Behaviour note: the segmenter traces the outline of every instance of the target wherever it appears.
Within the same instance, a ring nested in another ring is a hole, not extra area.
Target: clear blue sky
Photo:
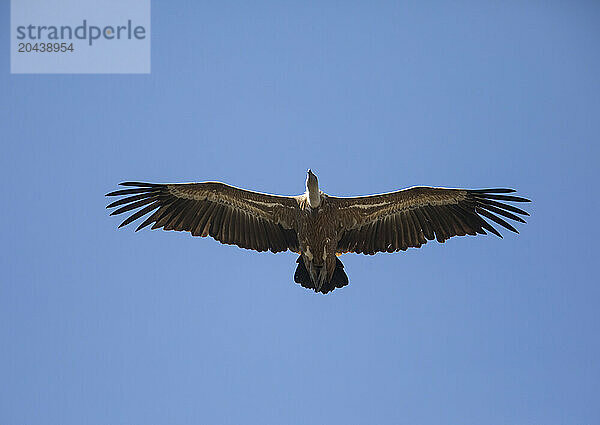
[[[597,276],[599,134],[600,130],[600,6],[594,1],[469,2],[254,2],[180,2],[153,2],[151,75],[9,75],[9,2],[2,2],[0,97],[2,224],[0,303],[0,421],[3,425],[210,424],[595,424],[600,422],[600,285]],[[417,185],[461,187],[514,187],[535,201],[528,207],[532,215],[519,236],[455,238],[442,245],[431,242],[419,250],[373,256],[343,255],[351,285],[323,297],[294,284],[295,254],[255,253],[177,232],[117,230],[118,220],[107,215],[105,194],[125,179],[164,182],[219,180],[247,188],[281,194],[300,194],[308,167],[317,172],[324,192],[339,195],[368,194]]]

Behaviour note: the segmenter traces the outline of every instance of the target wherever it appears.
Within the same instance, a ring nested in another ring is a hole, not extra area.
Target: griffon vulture
[[[514,189],[481,189],[477,190],[428,187],[414,187],[389,193],[356,197],[334,197],[320,191],[316,175],[309,169],[307,173],[306,193],[295,196],[283,196],[254,192],[230,186],[220,182],[165,184],[126,182],[119,184],[130,188],[115,191],[105,195],[121,197],[106,208],[120,207],[110,214],[115,215],[136,211],[121,223],[120,228],[150,213],[135,231],[150,225],[152,229],[186,231],[195,236],[210,236],[222,243],[259,251],[282,252],[288,250],[299,254],[294,280],[302,286],[324,294],[348,284],[348,279],[338,255],[350,252],[372,255],[378,252],[393,252],[413,247],[418,248],[433,238],[442,243],[453,236],[484,234],[488,231],[500,237],[499,233],[485,218],[511,231],[518,233],[516,229],[503,218],[525,223],[519,215],[528,216],[527,212],[505,202],[530,202],[525,198],[509,195]]]

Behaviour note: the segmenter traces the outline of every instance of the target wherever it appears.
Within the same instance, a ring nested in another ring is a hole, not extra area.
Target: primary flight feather
[[[218,182],[159,184],[136,182],[124,182],[119,185],[130,188],[114,191],[105,196],[121,197],[106,208],[117,208],[110,215],[134,212],[119,225],[119,228],[147,215],[135,231],[151,225],[153,229],[188,231],[194,236],[210,236],[220,242],[258,251],[282,252],[288,250],[299,254],[294,280],[303,286],[325,294],[348,283],[348,278],[337,255],[349,252],[372,255],[378,252],[393,252],[413,247],[418,248],[433,238],[442,243],[452,236],[484,234],[488,231],[500,237],[502,236],[486,219],[514,232],[519,233],[506,219],[526,223],[521,216],[529,216],[527,212],[506,202],[531,202],[527,199],[511,195],[513,189],[484,189],[476,190],[427,187],[414,187],[390,193],[356,197],[334,197],[319,191],[317,176],[308,169],[305,193],[295,196],[281,196],[249,191]]]

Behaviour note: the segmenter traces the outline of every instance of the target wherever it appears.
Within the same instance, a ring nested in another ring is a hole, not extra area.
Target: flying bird
[[[110,192],[106,196],[121,197],[106,208],[117,208],[111,216],[135,211],[121,223],[122,227],[146,215],[151,214],[137,227],[136,231],[152,224],[152,228],[190,232],[193,236],[209,236],[222,243],[259,251],[283,252],[289,250],[299,255],[294,280],[302,286],[324,294],[348,284],[348,277],[338,256],[345,253],[374,254],[378,252],[406,251],[409,247],[419,248],[430,239],[442,243],[451,237],[492,233],[503,237],[486,219],[518,234],[518,230],[501,217],[524,223],[522,216],[529,216],[527,212],[505,202],[531,202],[527,199],[507,194],[516,190],[502,188],[473,190],[430,187],[413,187],[389,193],[355,197],[333,197],[320,190],[317,177],[309,168],[307,172],[306,192],[296,196],[282,196],[249,191],[218,182],[163,184],[136,182],[119,183],[128,188]]]

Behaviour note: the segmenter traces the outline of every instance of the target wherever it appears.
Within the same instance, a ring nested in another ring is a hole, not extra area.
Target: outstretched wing
[[[179,184],[159,184],[135,182],[124,182],[119,185],[132,188],[118,190],[105,195],[123,197],[110,204],[107,208],[119,207],[110,214],[115,215],[135,211],[118,226],[124,226],[146,215],[151,214],[137,227],[136,231],[152,224],[152,229],[162,228],[166,230],[187,231],[194,236],[210,236],[223,244],[233,244],[243,248],[264,251],[280,252],[288,250],[299,251],[297,237],[294,227],[295,214],[294,210],[298,208],[297,201],[291,197],[271,195],[239,189],[219,182],[187,183]]]
[[[443,242],[453,236],[484,234],[488,231],[502,238],[498,231],[484,219],[488,219],[509,230],[518,233],[518,231],[502,217],[525,223],[519,215],[528,216],[527,212],[505,202],[530,202],[530,200],[506,194],[516,192],[512,189],[490,189],[474,190],[421,187],[415,187],[387,194],[350,198],[328,197],[329,201],[338,210],[340,223],[344,231],[338,246],[338,253],[352,252],[356,253],[373,254],[377,252],[392,252],[420,246],[433,239]]]

